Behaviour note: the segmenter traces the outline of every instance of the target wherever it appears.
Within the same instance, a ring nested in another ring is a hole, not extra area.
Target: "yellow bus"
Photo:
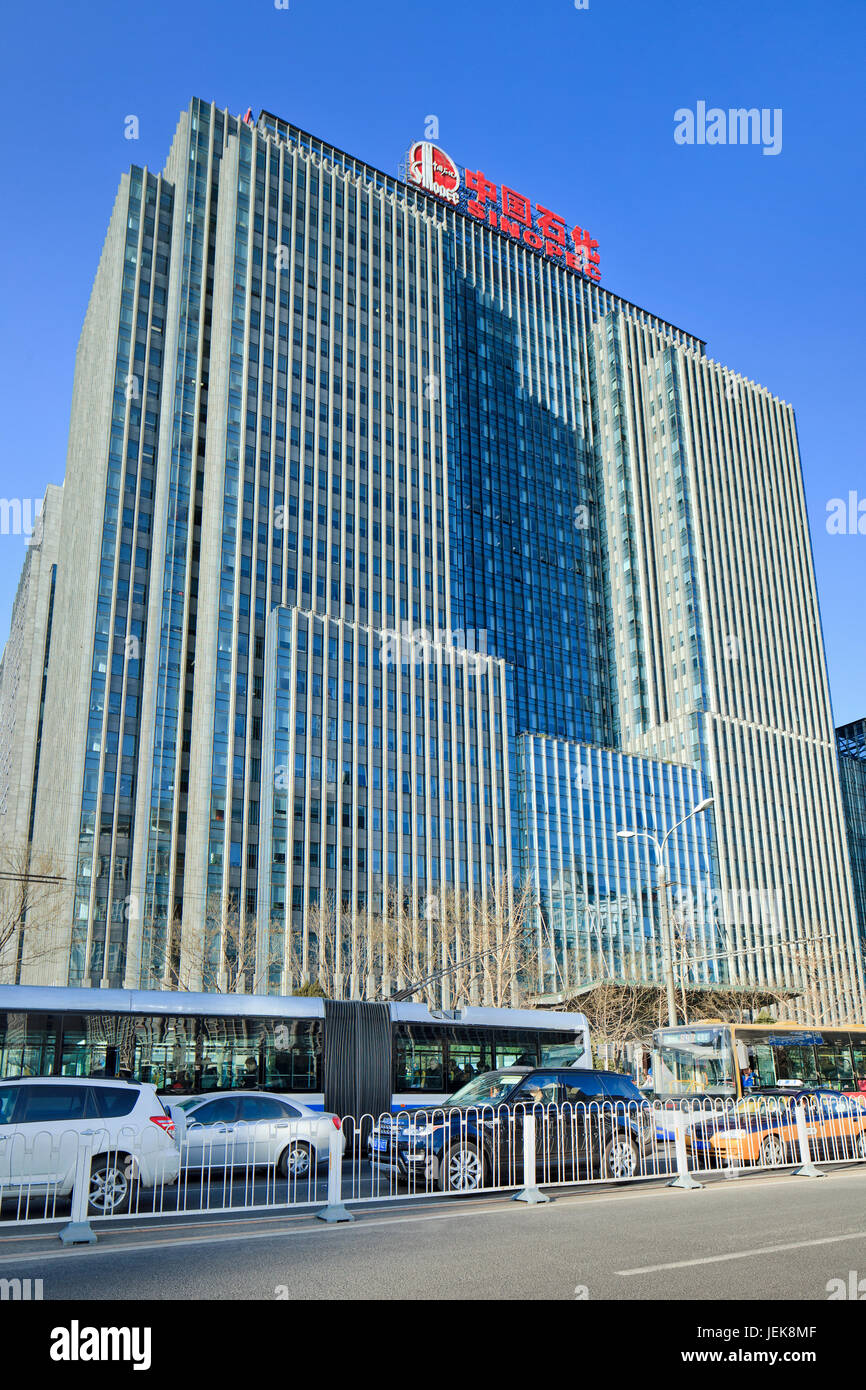
[[[738,1098],[753,1088],[806,1086],[827,1088],[844,1092],[866,1094],[866,1026],[810,1027],[795,1022],[757,1023],[730,1023],[710,1019],[691,1024],[659,1029],[653,1033],[652,1070],[652,1091],[661,1099],[698,1095]]]

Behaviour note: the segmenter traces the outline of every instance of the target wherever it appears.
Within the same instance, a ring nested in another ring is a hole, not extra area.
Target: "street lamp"
[[[703,800],[669,829],[660,842],[654,833],[647,831],[628,830],[618,831],[617,839],[646,838],[653,846],[656,854],[657,878],[662,900],[661,922],[662,952],[662,966],[665,985],[669,1026],[676,1026],[677,1019],[672,947],[670,937],[667,890],[668,884],[664,854],[667,843],[673,833],[692,817],[708,809],[715,799],[711,796]]]

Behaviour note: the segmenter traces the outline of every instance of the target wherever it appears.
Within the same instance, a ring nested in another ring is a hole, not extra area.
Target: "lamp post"
[[[692,817],[706,810],[715,799],[711,796],[703,800],[669,829],[660,841],[654,833],[648,831],[626,830],[618,832],[617,839],[646,838],[653,846],[656,854],[657,878],[662,900],[661,923],[662,967],[665,988],[669,1026],[676,1026],[677,1018],[672,946],[670,938],[670,928],[668,912],[668,880],[664,855],[667,843],[673,833]]]

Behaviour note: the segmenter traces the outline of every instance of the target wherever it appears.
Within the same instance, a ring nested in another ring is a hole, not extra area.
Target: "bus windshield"
[[[723,1027],[710,1027],[697,1030],[660,1030],[654,1035],[653,1074],[653,1089],[656,1094],[666,1096],[697,1094],[732,1096],[737,1094],[735,1066],[729,1028]]]

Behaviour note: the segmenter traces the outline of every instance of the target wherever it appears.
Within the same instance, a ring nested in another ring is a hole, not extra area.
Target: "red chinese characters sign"
[[[462,211],[527,246],[596,281],[600,280],[600,258],[597,241],[582,226],[569,227],[563,218],[540,204],[533,204],[524,194],[508,186],[495,184],[480,171],[461,170],[445,152],[429,142],[417,142],[411,147],[406,163],[408,180],[451,203]]]

